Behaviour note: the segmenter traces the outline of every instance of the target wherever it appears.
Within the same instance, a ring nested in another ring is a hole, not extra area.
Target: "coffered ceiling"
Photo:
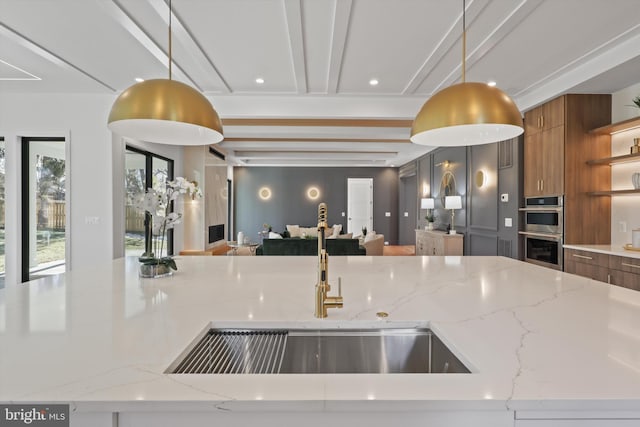
[[[398,166],[432,149],[408,143],[411,119],[430,95],[460,79],[461,69],[462,0],[172,0],[174,77],[203,91],[223,118],[225,139],[218,147],[235,164],[275,165]],[[565,92],[611,93],[640,81],[640,0],[467,0],[467,81],[495,81],[523,111]],[[115,96],[138,79],[167,78],[169,4],[163,0],[0,0],[0,93],[109,93]]]

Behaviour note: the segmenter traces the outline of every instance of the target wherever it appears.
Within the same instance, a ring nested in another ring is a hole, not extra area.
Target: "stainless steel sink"
[[[371,373],[376,374],[399,373],[466,373],[470,372],[431,330],[424,328],[380,329],[314,329],[267,330],[255,329],[211,329],[176,361],[169,368],[168,373],[200,373],[219,374],[242,373],[319,374]]]

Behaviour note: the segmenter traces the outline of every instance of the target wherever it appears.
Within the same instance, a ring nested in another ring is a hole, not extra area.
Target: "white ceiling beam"
[[[364,159],[360,160],[344,159],[266,159],[241,159],[231,156],[232,161],[234,160],[243,165],[249,166],[290,167],[320,166],[325,167],[371,167],[375,166],[382,167],[387,166],[387,161],[383,160],[368,160]]]
[[[296,81],[297,93],[307,93],[307,78],[305,62],[304,39],[304,35],[302,23],[301,0],[285,0],[284,5],[288,32],[289,34],[290,50],[294,73]]]
[[[164,66],[168,69],[169,57],[152,38],[148,36],[144,31],[133,19],[120,3],[116,0],[100,0],[98,2],[106,13],[111,18],[131,35],[155,58]],[[175,75],[180,79],[188,82],[202,92],[202,89],[172,60],[175,71]]]
[[[171,12],[172,20],[172,32],[176,39],[184,46],[195,62],[205,74],[211,78],[213,85],[221,88],[221,92],[226,94],[231,93],[231,89],[224,79],[212,60],[206,54],[199,43],[194,38],[174,12]],[[168,16],[169,8],[165,0],[146,0],[156,12],[166,25],[169,25],[169,18]]]
[[[536,9],[544,0],[524,0],[519,3],[507,17],[495,27],[495,29],[481,42],[477,46],[472,52],[467,55],[466,63],[467,71],[485,55],[499,44],[499,42],[519,26],[522,21]],[[462,62],[457,67],[448,74],[434,90],[436,92],[443,88],[451,85],[455,83],[461,75]],[[479,9],[478,13],[474,18],[483,11]]]
[[[332,94],[337,93],[342,65],[345,46],[347,41],[349,25],[352,7],[352,0],[336,0],[333,23],[332,34],[330,57],[328,74],[327,89],[327,93]]]
[[[327,159],[374,160],[385,160],[397,157],[398,152],[365,152],[343,151],[314,151],[234,151],[235,157],[245,160],[252,159]]]
[[[640,24],[628,30],[557,70],[543,79],[531,85],[516,95],[515,101],[521,110],[525,111],[543,102],[566,92],[575,86],[610,70],[615,67],[640,56]]]
[[[116,92],[116,89],[94,76],[57,55],[51,51],[46,49],[4,24],[0,24],[0,35],[10,40],[34,53],[42,58],[67,71],[77,72],[85,76],[112,92]]]

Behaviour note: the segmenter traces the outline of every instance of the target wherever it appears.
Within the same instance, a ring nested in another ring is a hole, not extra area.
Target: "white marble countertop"
[[[626,250],[623,246],[619,245],[563,245],[563,248],[570,249],[581,250],[591,252],[634,258],[640,258],[640,250]]]
[[[0,290],[0,401],[28,402],[41,401],[71,401],[75,410],[210,409],[251,410],[255,408],[313,410],[365,408],[369,401],[397,410],[462,409],[535,411],[548,410],[608,410],[640,412],[640,293],[506,258],[491,257],[330,257],[330,282],[341,276],[345,309],[330,309],[328,319],[313,318],[316,257],[200,257],[177,257],[178,271],[172,278],[138,279],[136,260],[119,260],[93,271],[75,270],[63,275]],[[224,327],[341,327],[430,326],[471,370],[472,374],[206,375],[168,375],[163,373],[179,354],[209,325]],[[378,321],[375,312],[388,311],[389,318]]]

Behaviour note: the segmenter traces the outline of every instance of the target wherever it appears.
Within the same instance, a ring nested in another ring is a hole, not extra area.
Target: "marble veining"
[[[139,411],[149,409],[235,411],[295,409],[301,411],[344,410],[359,401],[364,409],[373,400],[381,409],[408,410],[450,409],[512,411],[616,409],[640,415],[640,298],[640,293],[510,259],[497,257],[331,257],[329,275],[332,286],[341,276],[345,308],[330,311],[328,319],[315,319],[313,313],[316,258],[310,257],[178,257],[178,271],[171,277],[155,280],[138,278],[136,259],[121,259],[95,270],[75,270],[57,278],[48,278],[0,291],[0,325],[0,401],[71,401],[75,410]],[[164,374],[165,370],[202,331],[209,327],[333,328],[430,327],[473,373],[469,374],[321,375],[189,375]],[[377,319],[378,311],[389,312],[389,318]]]

